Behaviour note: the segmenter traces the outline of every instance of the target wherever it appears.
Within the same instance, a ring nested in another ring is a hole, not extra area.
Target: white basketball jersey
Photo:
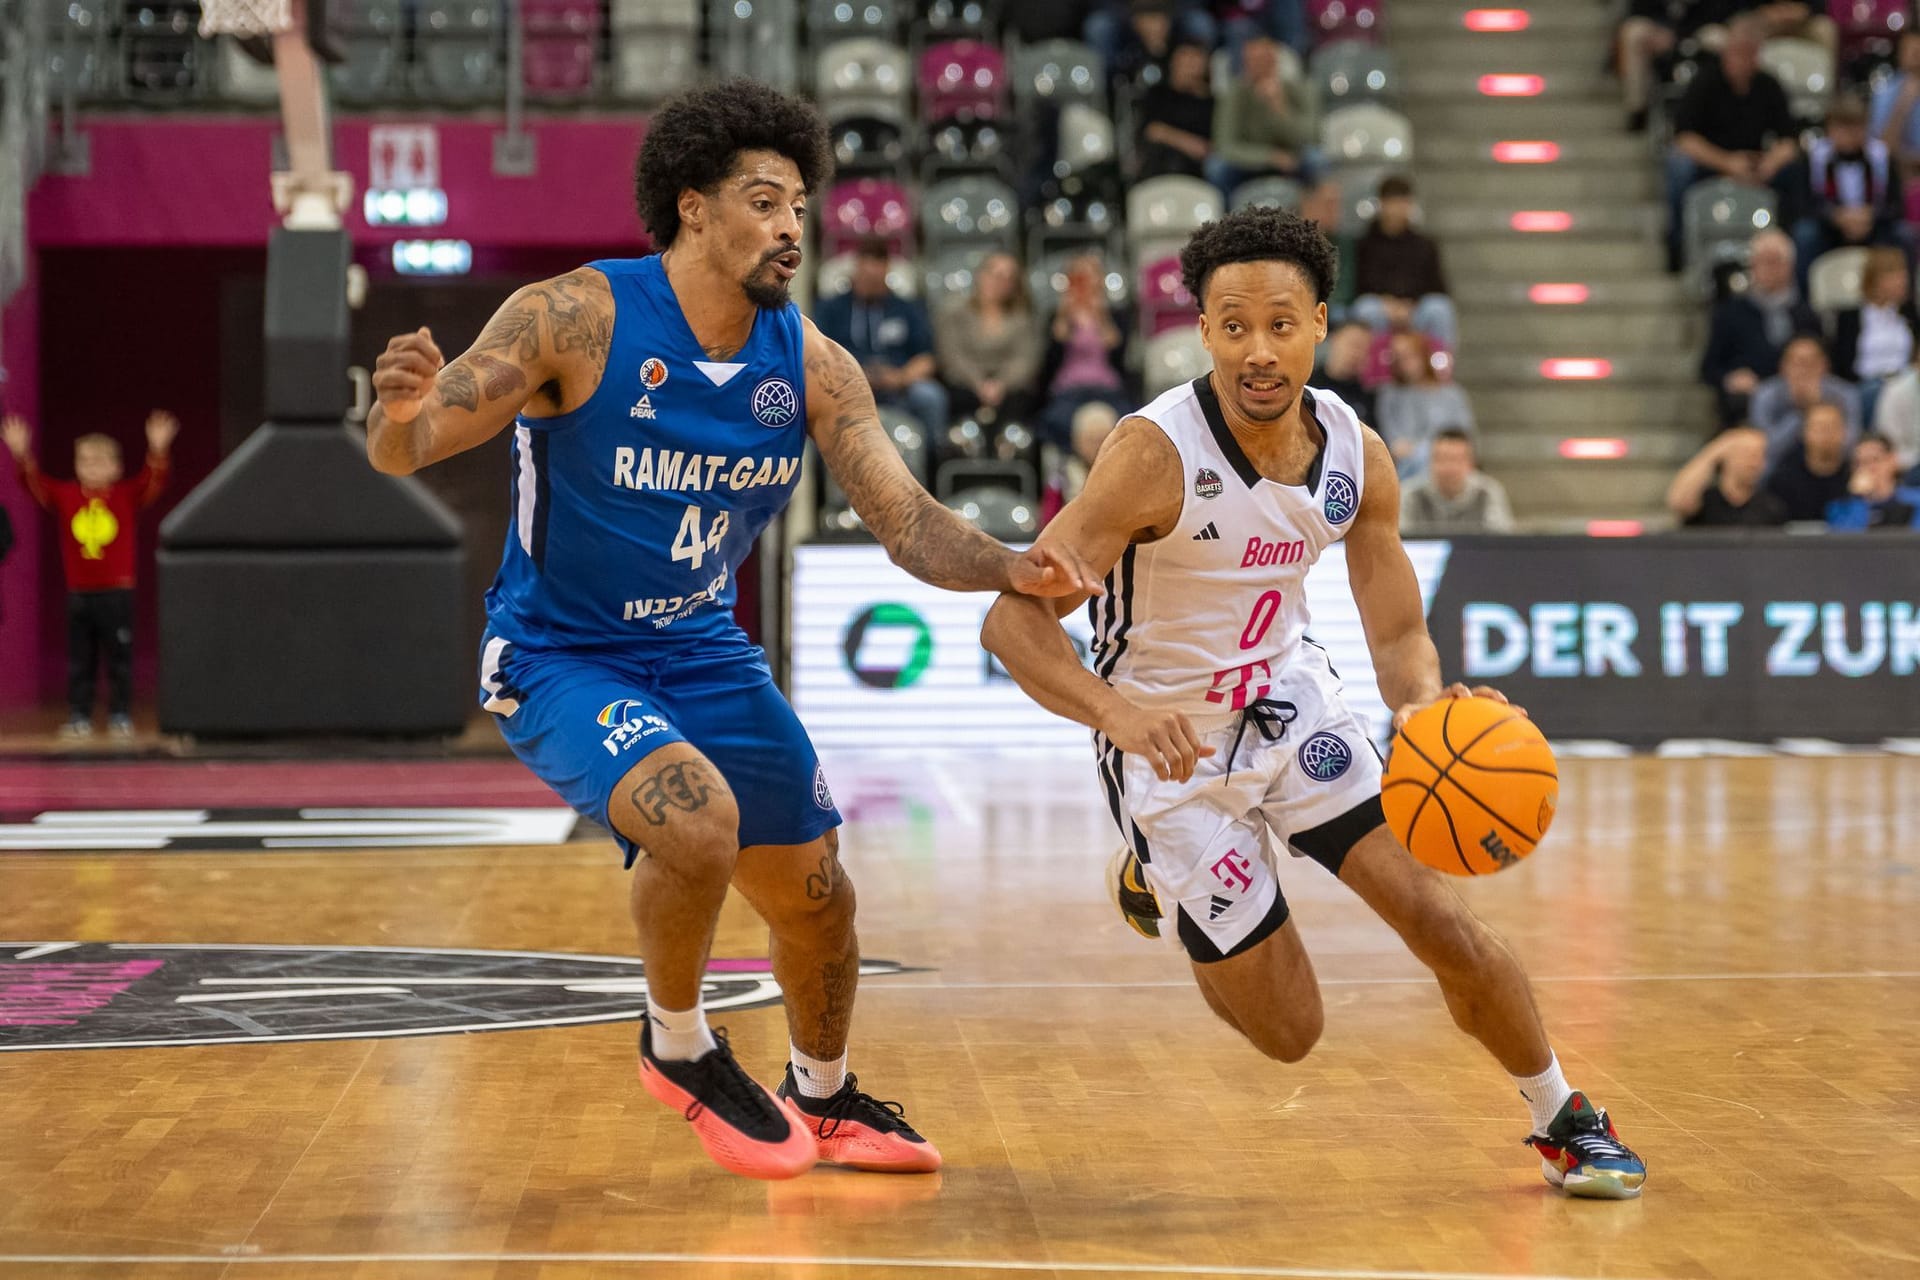
[[[1184,502],[1177,526],[1165,538],[1130,546],[1106,580],[1106,596],[1089,602],[1095,633],[1095,671],[1138,705],[1204,715],[1242,709],[1271,690],[1277,673],[1294,658],[1308,629],[1305,578],[1324,548],[1345,535],[1360,507],[1364,478],[1363,430],[1354,412],[1331,392],[1302,390],[1303,402],[1326,437],[1303,486],[1283,485],[1260,475],[1232,435],[1207,377],[1166,392],[1135,415],[1156,423],[1179,451]]]

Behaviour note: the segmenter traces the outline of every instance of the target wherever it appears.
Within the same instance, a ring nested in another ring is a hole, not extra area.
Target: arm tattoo
[[[476,354],[471,357],[472,363],[486,376],[485,395],[488,400],[498,399],[520,390],[526,386],[526,377],[519,367],[489,355]]]
[[[881,428],[866,375],[842,347],[825,341],[805,359],[809,397],[818,394],[833,407],[833,421],[820,425],[817,437],[824,459],[863,520],[901,568],[934,586],[961,591],[1006,589],[1012,552],[936,501],[909,472]]]
[[[578,272],[556,278],[538,291],[545,306],[545,320],[557,354],[582,351],[598,368],[603,368],[610,348],[612,321],[611,310],[592,305],[587,278]]]
[[[434,385],[438,392],[442,403],[449,407],[472,412],[478,408],[479,398],[474,371],[464,358],[455,361],[441,370],[436,376]]]
[[[683,761],[669,765],[657,773],[641,781],[630,793],[630,801],[641,818],[652,826],[665,826],[670,809],[689,813],[697,812],[706,806],[717,780],[709,770],[698,761]]]
[[[533,360],[539,356],[541,347],[537,313],[523,303],[510,306],[499,313],[489,324],[474,345],[475,352],[498,351],[512,351],[519,360]]]

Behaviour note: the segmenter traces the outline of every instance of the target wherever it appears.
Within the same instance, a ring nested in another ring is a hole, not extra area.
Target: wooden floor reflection
[[[1386,929],[1310,863],[1281,869],[1327,994],[1327,1035],[1303,1065],[1268,1064],[1209,1017],[1176,956],[1128,934],[1107,905],[1100,875],[1111,837],[1091,773],[1077,760],[838,761],[865,953],[913,967],[862,985],[853,1066],[872,1092],[901,1101],[950,1162],[937,1178],[888,1178],[827,1170],[775,1186],[731,1179],[706,1162],[678,1117],[647,1099],[634,1080],[631,1022],[400,1039],[0,1054],[0,1275],[285,1278],[887,1277],[908,1275],[1866,1277],[1920,1276],[1920,853],[1920,759],[1874,758],[1569,762],[1555,831],[1533,860],[1465,891],[1526,959],[1568,1075],[1608,1108],[1651,1166],[1646,1196],[1628,1204],[1568,1201],[1541,1183],[1510,1082],[1450,1025],[1435,990]],[[622,877],[610,848],[579,845],[537,849],[0,856],[0,933],[9,939],[367,945],[628,953]],[[765,1007],[721,1016],[746,1064],[771,1079],[784,1053],[782,1013]],[[724,918],[718,955],[764,956],[765,934],[737,901]]]

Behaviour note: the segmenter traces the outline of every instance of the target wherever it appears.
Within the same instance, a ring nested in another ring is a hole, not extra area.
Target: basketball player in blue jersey
[[[1308,388],[1337,266],[1336,251],[1314,225],[1290,213],[1248,208],[1201,227],[1180,255],[1185,285],[1200,304],[1199,333],[1213,360],[1210,375],[1173,389],[1121,422],[1096,459],[1082,493],[1047,527],[1039,542],[1112,577],[1096,621],[1095,672],[1083,667],[1057,616],[1074,602],[1001,597],[989,614],[982,640],[1036,702],[1092,728],[1109,807],[1126,843],[1116,867],[1121,911],[1137,932],[1178,940],[1208,1006],[1260,1052],[1288,1063],[1305,1057],[1324,1025],[1319,986],[1272,867],[1275,845],[1319,862],[1372,908],[1434,973],[1453,1018],[1508,1071],[1531,1112],[1533,1145],[1548,1183],[1585,1198],[1635,1198],[1643,1185],[1646,1165],[1621,1142],[1608,1116],[1566,1082],[1516,956],[1431,869],[1418,864],[1385,826],[1379,761],[1321,649],[1308,638],[1307,573],[1324,550],[1339,540],[1382,694],[1401,725],[1422,705],[1474,693],[1505,701],[1496,691],[1444,685],[1414,572],[1400,541],[1398,475],[1387,445],[1332,393]]]
[[[501,567],[488,596],[479,694],[517,756],[579,811],[612,829],[632,869],[631,906],[648,983],[638,1071],[649,1093],[684,1113],[709,1155],[726,1169],[757,1178],[795,1177],[820,1159],[869,1170],[932,1171],[941,1157],[892,1104],[870,1098],[847,1072],[847,1040],[858,970],[854,891],[838,859],[838,814],[811,742],[773,682],[764,655],[734,623],[735,575],[761,530],[788,504],[809,436],[878,541],[915,577],[950,590],[1076,595],[1098,581],[1055,552],[1013,553],[936,503],[912,476],[881,429],[865,375],[848,353],[818,333],[790,301],[808,196],[830,177],[831,155],[823,121],[810,105],[739,79],[687,93],[654,115],[636,167],[638,210],[661,252],[638,260],[603,261],[515,292],[465,354],[445,364],[427,329],[394,338],[378,361],[367,451],[376,469],[404,475],[511,430],[511,524]],[[792,1044],[789,1070],[775,1095],[752,1080],[705,1022],[701,978],[729,884],[769,923],[773,972],[785,995]]]

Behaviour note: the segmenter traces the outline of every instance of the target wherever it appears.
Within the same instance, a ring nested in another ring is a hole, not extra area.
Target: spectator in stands
[[[1099,254],[1091,251],[1074,259],[1067,268],[1067,285],[1049,329],[1051,341],[1041,380],[1047,399],[1041,418],[1042,435],[1063,450],[1072,450],[1075,414],[1084,404],[1103,403],[1125,411],[1131,398],[1125,373],[1126,330],[1124,320],[1110,304],[1103,284],[1104,268]]]
[[[1767,481],[1767,489],[1783,503],[1788,521],[1824,521],[1828,504],[1848,496],[1850,473],[1848,464],[1847,423],[1839,405],[1824,400],[1807,408],[1799,438],[1774,465]]]
[[[1470,431],[1475,426],[1471,408],[1460,385],[1440,379],[1434,363],[1432,347],[1424,336],[1412,331],[1395,334],[1392,339],[1393,381],[1378,390],[1375,426],[1391,450],[1402,477],[1417,476],[1426,470],[1431,442],[1439,432],[1450,427]]]
[[[1330,324],[1337,326],[1345,322],[1355,296],[1355,239],[1342,230],[1342,188],[1336,180],[1329,178],[1320,181],[1310,188],[1303,200],[1299,211],[1302,217],[1313,223],[1334,246],[1337,254],[1337,275],[1328,302]]]
[[[1239,52],[1250,39],[1265,36],[1304,55],[1312,49],[1312,36],[1307,24],[1303,0],[1222,0],[1217,6],[1225,42],[1230,49]]]
[[[1700,67],[1675,111],[1675,140],[1668,159],[1669,233],[1669,266],[1676,271],[1681,266],[1683,211],[1686,193],[1694,184],[1709,177],[1722,176],[1747,185],[1771,187],[1779,197],[1783,214],[1800,199],[1802,181],[1793,165],[1797,156],[1796,129],[1784,88],[1758,64],[1765,28],[1749,14],[1732,22],[1719,63],[1707,62]]]
[[[1904,177],[1911,179],[1920,173],[1920,113],[1914,109],[1920,104],[1920,30],[1909,29],[1900,35],[1897,48],[1898,74],[1888,79],[1873,92],[1869,124],[1872,133],[1890,149]]]
[[[1005,7],[1001,20],[1003,31],[1018,38],[1019,43],[1028,44],[1057,39],[1081,39],[1096,7],[1090,0],[1024,0],[1019,4]]]
[[[1832,376],[1826,351],[1819,339],[1805,335],[1790,340],[1781,356],[1779,373],[1756,386],[1750,401],[1750,421],[1769,437],[1769,462],[1777,462],[1801,437],[1804,417],[1813,406],[1824,402],[1840,409],[1844,426],[1842,445],[1861,430],[1859,393],[1852,385]]]
[[[1501,483],[1478,470],[1471,434],[1455,427],[1438,431],[1432,440],[1428,474],[1403,486],[1400,522],[1403,537],[1446,537],[1474,533],[1512,533],[1514,520],[1506,493]]]
[[[942,312],[936,323],[936,352],[955,410],[963,417],[986,411],[1013,421],[1029,419],[1034,407],[1034,386],[1044,349],[1026,285],[1017,261],[1008,253],[990,253],[976,269],[971,293]]]
[[[1701,361],[1701,379],[1716,390],[1723,427],[1746,418],[1751,395],[1760,381],[1778,373],[1781,351],[1794,335],[1820,333],[1819,320],[1803,297],[1794,272],[1795,250],[1791,238],[1775,228],[1757,233],[1751,240],[1747,289],[1718,303],[1713,312],[1707,345]]]
[[[1888,381],[1882,389],[1871,422],[1875,432],[1888,439],[1901,472],[1913,472],[1909,483],[1920,482],[1920,350],[1916,350],[1914,363]]]
[[[1255,37],[1244,44],[1241,76],[1216,103],[1212,127],[1213,150],[1224,165],[1218,176],[1227,190],[1252,177],[1275,174],[1299,177],[1308,174],[1318,165],[1314,150],[1319,136],[1317,93],[1304,79],[1283,75],[1278,44],[1268,37]]]
[[[1325,344],[1323,370],[1316,382],[1341,398],[1363,422],[1373,424],[1377,416],[1375,396],[1364,382],[1373,336],[1368,327],[1354,320],[1334,328]]]
[[[1813,261],[1829,250],[1847,246],[1900,244],[1899,229],[1903,205],[1902,188],[1887,144],[1868,135],[1866,105],[1856,96],[1846,95],[1836,99],[1830,108],[1824,134],[1810,143],[1805,168],[1807,191],[1803,206],[1806,214],[1795,225],[1794,235],[1799,250],[1802,287]]]
[[[893,294],[887,282],[891,248],[883,237],[863,239],[857,250],[850,292],[817,303],[814,321],[823,334],[848,349],[865,371],[878,404],[903,405],[932,433],[944,432],[950,421],[948,393],[937,377],[931,329],[924,309],[915,301]]]
[[[1848,495],[1828,505],[1826,517],[1830,529],[1851,531],[1878,530],[1895,530],[1920,527],[1920,489],[1901,487],[1900,472],[1890,440],[1870,432],[1854,446]]]
[[[132,738],[131,704],[134,606],[137,560],[136,535],[138,512],[158,499],[168,479],[170,450],[179,428],[178,419],[164,410],[154,410],[145,422],[146,456],[144,468],[130,480],[124,479],[120,443],[108,435],[82,434],[74,444],[74,481],[53,480],[41,473],[32,446],[32,431],[25,419],[9,414],[0,425],[0,437],[13,457],[28,495],[55,517],[67,587],[69,719],[59,732],[62,739],[90,738],[98,683],[103,666],[108,687],[109,730],[116,738]]]
[[[1380,183],[1378,214],[1354,247],[1355,262],[1353,316],[1370,326],[1378,333],[1412,327],[1449,350],[1457,346],[1457,317],[1450,297],[1437,243],[1414,227],[1415,204],[1412,182],[1402,175],[1389,175]]]
[[[1170,174],[1216,179],[1223,175],[1214,159],[1211,139],[1214,102],[1210,84],[1209,49],[1197,41],[1181,39],[1172,47],[1167,78],[1147,90],[1138,109],[1140,180]]]
[[[1172,49],[1180,42],[1194,42],[1209,50],[1218,42],[1218,25],[1202,0],[1097,0],[1084,23],[1085,41],[1101,55],[1115,92],[1149,89],[1165,78]],[[1025,6],[1023,2],[1006,6],[1010,21]]]
[[[1647,126],[1656,62],[1675,48],[1679,39],[1678,16],[1669,0],[1630,0],[1627,15],[1620,25],[1616,38],[1617,70],[1621,82],[1629,132],[1643,132]]]
[[[1878,247],[1870,251],[1861,281],[1861,305],[1837,312],[1832,349],[1836,373],[1860,387],[1863,423],[1874,420],[1878,397],[1887,380],[1911,367],[1916,347],[1920,347],[1920,314],[1912,303],[1908,263],[1903,252],[1898,248]]]
[[[1767,467],[1767,442],[1764,433],[1742,424],[1714,436],[1680,471],[1668,487],[1666,506],[1684,526],[1713,528],[1778,526],[1787,520],[1786,504],[1775,494],[1762,487]]]
[[[1830,54],[1836,53],[1838,46],[1838,27],[1825,13],[1826,5],[1809,3],[1804,0],[1763,0],[1758,5],[1748,0],[1707,0],[1714,7],[1750,12],[1760,21],[1765,39],[1789,38],[1807,40],[1824,46]]]

